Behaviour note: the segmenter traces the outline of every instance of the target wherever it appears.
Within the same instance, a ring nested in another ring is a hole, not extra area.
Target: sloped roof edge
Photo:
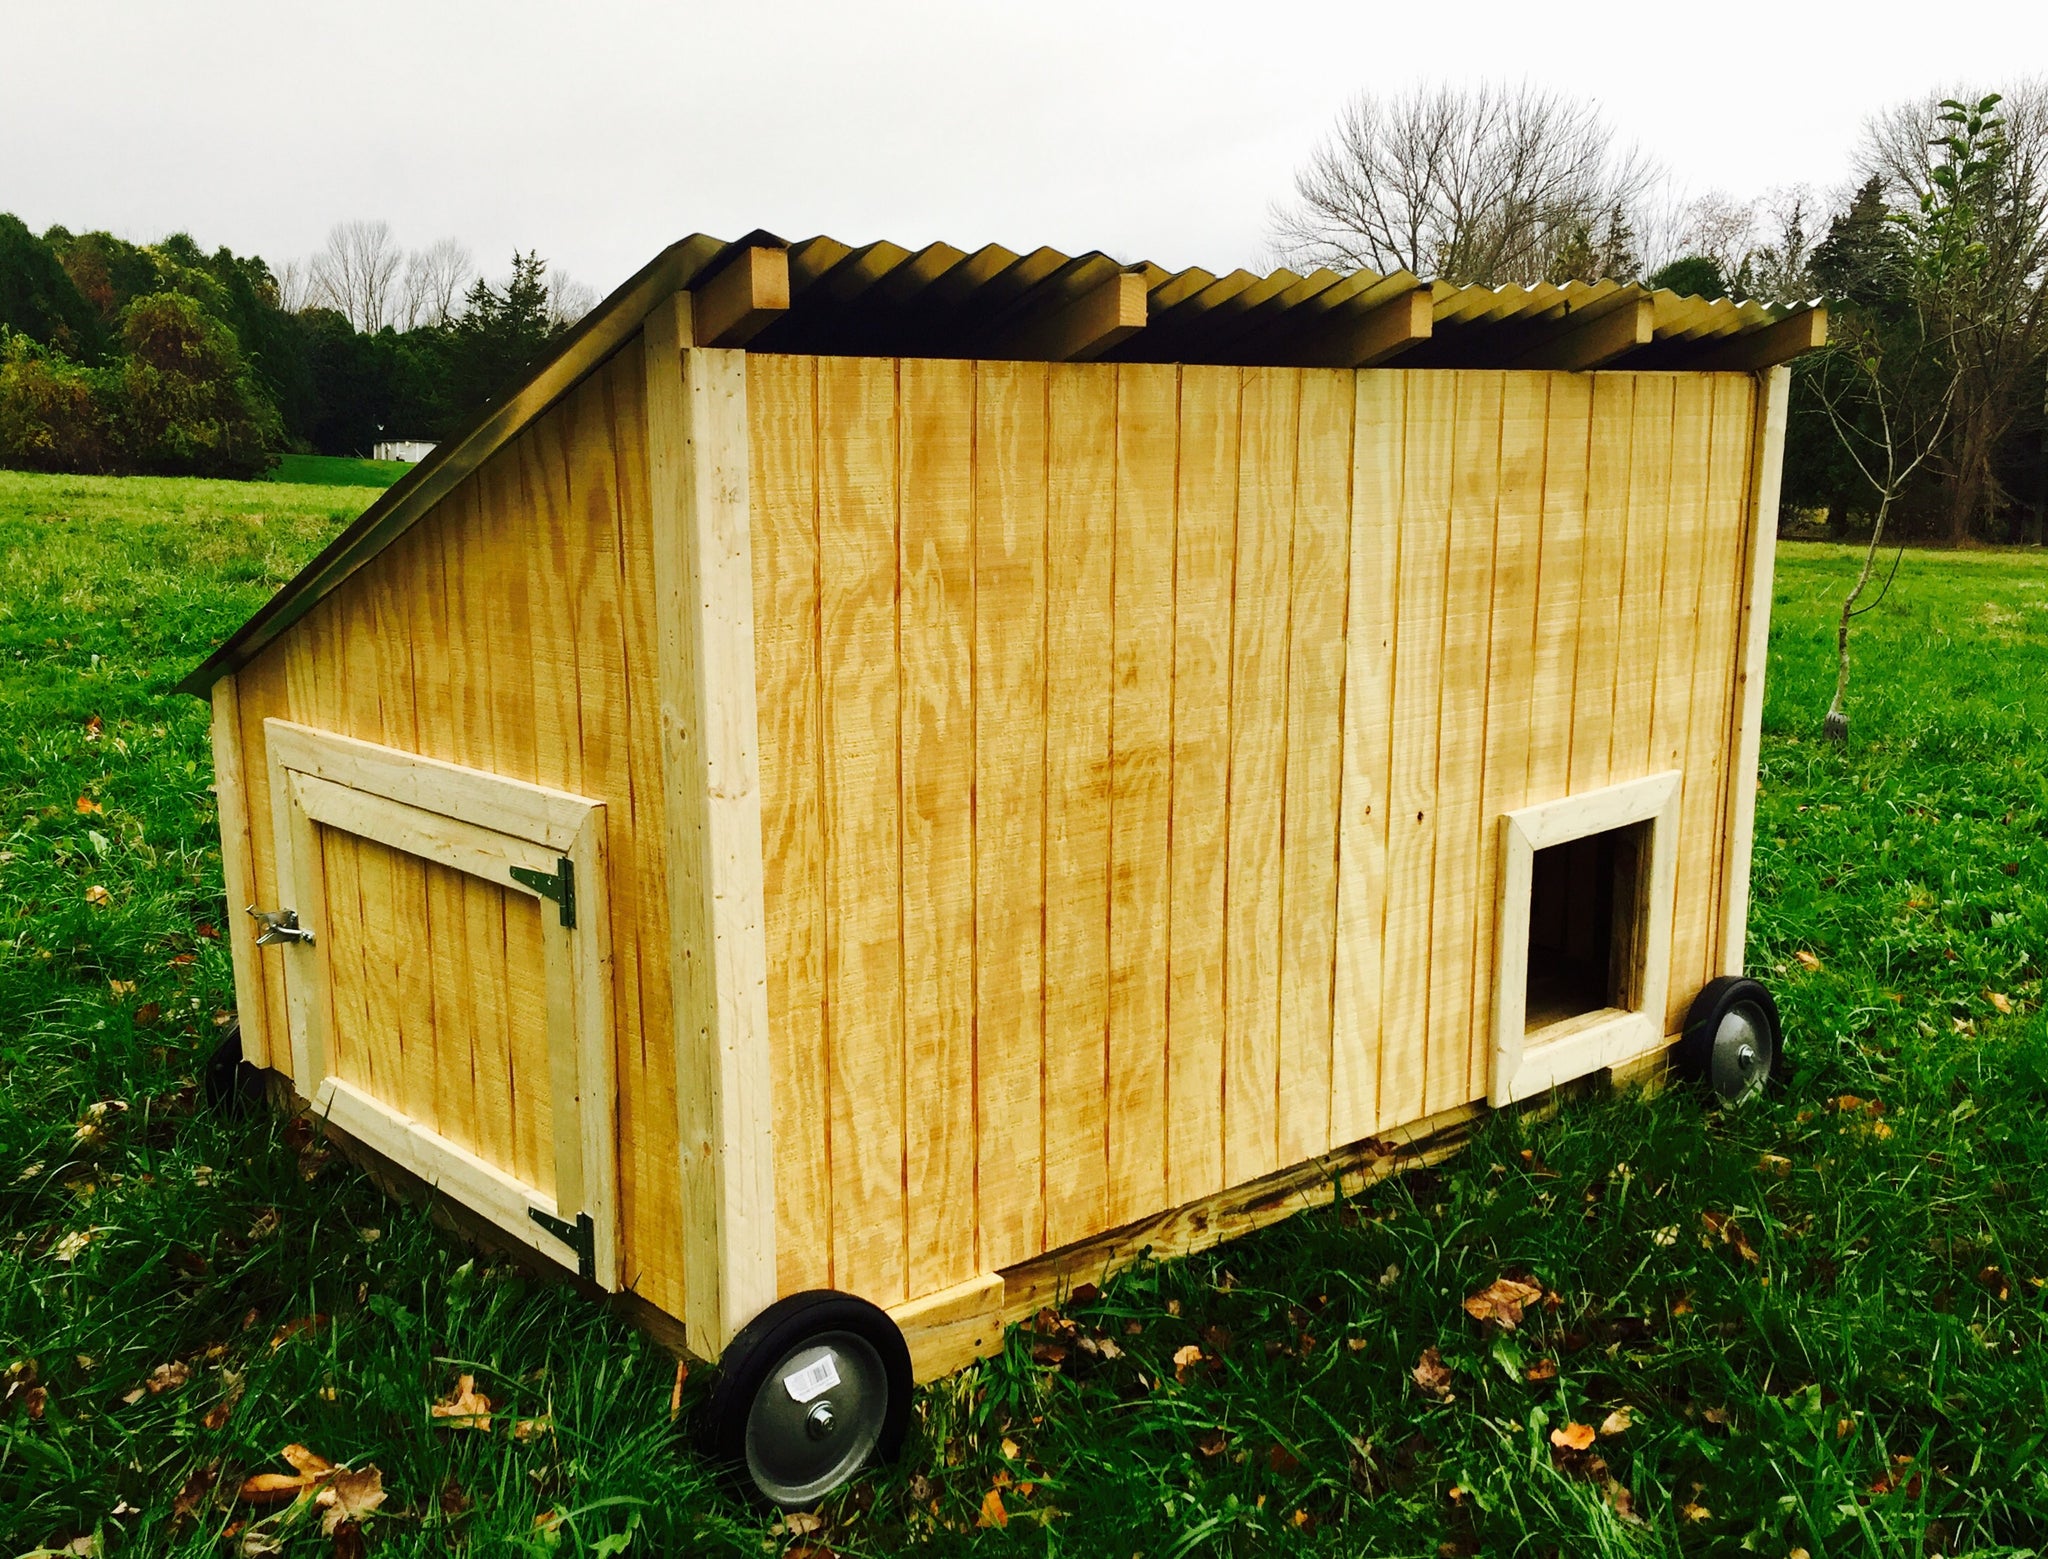
[[[639,329],[654,304],[717,268],[729,253],[757,243],[781,243],[761,233],[731,244],[697,234],[670,245],[566,333],[552,354],[511,394],[484,409],[455,435],[445,440],[384,493],[179,684],[175,690],[206,698],[216,680],[240,667],[411,526],[494,453],[569,392]]]

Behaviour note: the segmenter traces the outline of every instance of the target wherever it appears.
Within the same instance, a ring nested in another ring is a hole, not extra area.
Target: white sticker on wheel
[[[840,1384],[840,1378],[833,1355],[827,1353],[810,1364],[783,1377],[782,1383],[792,1399],[800,1405],[807,1404],[822,1393]]]

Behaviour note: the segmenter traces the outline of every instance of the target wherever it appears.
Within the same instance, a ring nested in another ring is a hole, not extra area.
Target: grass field
[[[306,485],[388,487],[413,468],[409,462],[312,455],[284,454],[270,475],[270,481]]]
[[[674,1361],[608,1313],[463,1247],[278,1118],[224,1121],[195,1106],[194,1077],[231,1003],[203,707],[166,687],[373,494],[367,489],[0,477],[0,1355],[0,1550],[96,1540],[110,1554],[555,1552],[1132,1554],[2019,1555],[2048,1542],[2048,1025],[2042,1017],[2048,879],[2048,560],[2014,555],[1910,555],[1884,605],[1860,620],[1854,743],[1846,755],[1821,742],[1831,610],[1852,560],[1819,545],[1782,550],[1759,825],[1752,962],[1779,990],[1795,1050],[1790,1088],[1753,1108],[1719,1114],[1682,1091],[1577,1102],[1549,1119],[1496,1116],[1464,1156],[1198,1259],[1135,1269],[978,1369],[924,1393],[906,1458],[843,1491],[802,1532],[749,1505],[698,1459],[671,1419]],[[328,1535],[318,1507],[238,1501],[245,1477],[285,1471],[288,1444],[379,1474],[384,1503]],[[1551,1293],[1511,1333],[1475,1322],[1462,1300],[1505,1274]],[[429,1412],[467,1374],[494,1404],[490,1429],[455,1429]],[[700,1370],[682,1393],[685,1419],[707,1385]]]

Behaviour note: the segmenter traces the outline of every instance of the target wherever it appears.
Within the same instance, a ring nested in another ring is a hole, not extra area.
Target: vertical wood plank
[[[1595,376],[1587,468],[1585,545],[1575,663],[1570,789],[1576,793],[1609,783],[1614,729],[1616,672],[1620,654],[1620,613],[1626,557],[1629,473],[1636,375],[1605,374]]]
[[[975,383],[971,362],[905,358],[899,369],[901,452],[899,543],[903,957],[905,1066],[906,1280],[910,1298],[930,1294],[975,1274],[973,712]]]
[[[977,961],[976,1008],[981,1266],[992,1271],[1040,1253],[1044,1225],[1043,1180],[1045,792],[1046,760],[1047,368],[1044,364],[983,362],[977,365],[976,430],[975,860]]]
[[[326,1040],[328,1070],[372,1093],[377,1087],[366,959],[365,919],[358,870],[359,854],[352,840],[327,828],[315,826],[312,833],[324,890],[324,921],[315,923],[324,934],[322,958],[328,978]],[[379,971],[375,977],[388,987],[389,974]]]
[[[1470,1048],[1466,1076],[1475,1096],[1489,1088],[1497,975],[1495,953],[1500,893],[1498,840],[1502,814],[1524,805],[1528,782],[1537,608],[1541,577],[1548,561],[1542,554],[1547,411],[1550,375],[1510,372],[1504,382],[1494,551],[1492,620],[1486,682],[1486,740],[1476,842],[1478,871],[1474,923]]]
[[[1745,556],[1748,487],[1754,426],[1754,380],[1719,374],[1713,379],[1714,425],[1708,475],[1707,534],[1702,572],[1700,652],[1694,675],[1688,770],[1707,780],[1682,816],[1681,829],[1711,839],[1712,858],[1695,890],[1705,903],[1696,960],[1673,966],[1673,999],[1689,984],[1692,991],[1719,972],[1718,928],[1727,846],[1726,825],[1737,654],[1737,635]]]
[[[635,876],[640,1029],[619,1035],[615,1064],[619,1095],[617,1138],[622,1160],[620,1178],[628,1218],[620,1259],[621,1280],[673,1315],[683,1313],[683,1276],[674,1233],[683,1220],[681,1186],[673,1168],[679,1158],[668,892],[666,817],[662,772],[657,611],[647,440],[646,367],[642,340],[623,346],[606,371],[611,407],[612,448],[620,522],[619,542],[624,628],[624,701],[630,795],[606,796],[610,870]]]
[[[1110,855],[1107,1222],[1114,1227],[1167,1207],[1167,1156],[1160,1150],[1167,1133],[1169,928],[1171,880],[1168,851],[1172,742],[1176,470],[1178,455],[1178,372],[1171,364],[1130,364],[1117,369],[1116,489],[1113,576],[1112,790]]]
[[[1326,1151],[1332,1146],[1333,1016],[1339,812],[1343,758],[1342,718],[1346,652],[1355,376],[1349,371],[1315,370],[1302,374],[1298,433],[1297,482],[1291,568],[1287,696],[1279,1039],[1278,1164],[1291,1164]]]
[[[1424,1113],[1434,1113],[1469,1100],[1485,1088],[1473,1075],[1474,1029],[1473,970],[1481,955],[1478,941],[1480,864],[1493,840],[1483,837],[1481,807],[1486,738],[1487,705],[1504,376],[1468,371],[1460,375],[1457,396],[1444,624],[1438,760],[1437,835],[1432,910]]]
[[[1116,428],[1115,373],[1095,365],[1052,365],[1048,387],[1046,869],[1045,1248],[1055,1248],[1106,1227],[1106,1046],[1107,1042],[1110,788],[1110,697],[1113,645],[1113,556]]]
[[[762,354],[748,357],[751,481],[763,807],[763,863],[769,973],[769,1011],[777,1093],[777,1273],[784,1293],[832,1285],[830,1111],[824,999],[824,824],[820,791],[819,577],[815,411],[816,359]]]
[[[1701,640],[1701,604],[1713,427],[1713,381],[1702,375],[1675,376],[1671,442],[1671,502],[1648,770],[1676,769],[1682,772],[1666,1033],[1676,1032],[1697,983],[1692,972],[1700,966],[1707,920],[1711,912],[1711,871],[1701,871],[1698,864],[1718,857],[1713,838],[1694,838],[1684,824],[1689,804],[1695,808],[1703,779],[1692,774],[1689,754],[1694,672],[1702,655],[1710,652]],[[1693,883],[1710,887],[1703,900]]]
[[[251,897],[228,905],[229,917],[249,939],[261,1021],[270,1040],[267,1065],[289,1073],[293,1067],[285,988],[286,970],[282,950],[254,948],[255,925],[243,912],[251,901],[264,908],[275,908],[280,895],[279,853],[284,847],[285,830],[273,815],[263,719],[290,714],[294,695],[291,667],[309,661],[311,640],[305,630],[267,649],[236,673],[237,739],[244,767],[251,887]],[[309,624],[322,618],[324,613],[318,608],[305,619]]]
[[[818,364],[819,475],[818,520],[821,576],[822,792],[826,838],[826,1006],[830,1015],[831,1121],[834,1274],[836,1286],[884,1304],[904,1300],[904,1098],[898,775],[899,715],[896,649],[897,404],[894,362],[880,359],[821,359]]]
[[[1235,1185],[1276,1168],[1281,928],[1284,916],[1282,866],[1287,738],[1287,662],[1290,570],[1295,492],[1300,370],[1246,368],[1243,380],[1232,663],[1226,969],[1225,1178]]]
[[[236,1008],[240,1023],[243,1058],[258,1067],[269,1067],[272,1046],[259,962],[262,953],[254,945],[256,925],[243,909],[258,902],[250,829],[249,793],[235,676],[229,673],[216,681],[211,691],[211,746],[214,763],[214,787],[226,901],[226,935],[229,943]],[[288,1050],[288,1041],[277,1047]]]
[[[549,1054],[545,927],[541,917],[542,901],[520,892],[498,889],[505,935],[505,1013],[516,1174],[548,1195],[555,1193],[556,1175],[552,1073]]]
[[[1401,491],[1399,572],[1394,646],[1382,1010],[1383,1041],[1376,1129],[1416,1121],[1425,1113],[1425,1067],[1429,1029],[1431,901],[1437,827],[1440,684],[1445,652],[1444,621],[1458,374],[1447,371],[1417,371],[1408,378]]]
[[[1533,804],[1558,799],[1570,790],[1577,648],[1586,542],[1586,482],[1594,381],[1585,375],[1548,375],[1541,527],[1541,572],[1531,675],[1526,803]]]
[[[1240,374],[1236,368],[1190,365],[1181,369],[1174,627],[1170,860],[1167,1155],[1169,1204],[1181,1205],[1224,1188],[1223,1111],[1225,1032],[1226,885],[1231,691],[1231,621],[1236,559]]]
[[[1652,773],[1649,766],[1671,497],[1673,382],[1671,375],[1653,374],[1639,377],[1632,420],[1624,570],[1617,655],[1614,722],[1610,762],[1612,779],[1619,782]]]
[[[1343,763],[1332,1051],[1331,1135],[1335,1143],[1352,1143],[1371,1133],[1379,1114],[1379,1082],[1384,1043],[1381,1014],[1388,871],[1390,745],[1401,549],[1402,469],[1408,382],[1402,374],[1362,372],[1355,375],[1355,404],[1343,736]]]

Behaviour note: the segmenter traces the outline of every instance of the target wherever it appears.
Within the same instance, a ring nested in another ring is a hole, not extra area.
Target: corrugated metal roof
[[[731,243],[696,234],[669,247],[592,311],[522,385],[442,444],[387,492],[178,686],[202,696],[431,509],[449,491],[635,334],[653,304],[677,291],[710,285],[745,250],[766,249],[786,254],[790,303],[746,342],[748,350],[807,354],[1037,358],[1085,355],[1112,361],[1411,367],[1549,366],[1641,369],[1750,366],[1791,355],[1820,339],[1825,317],[1817,308],[1773,309],[1752,301],[1688,297],[1608,282],[1487,288],[1426,280],[1410,273],[1180,270],[1046,248],[1020,253],[992,244],[970,252],[941,242],[913,250],[884,240],[857,246],[822,236],[793,244],[759,231]],[[1103,332],[1091,346],[1045,330],[1129,275],[1143,279],[1143,322]],[[1588,332],[1601,320],[1631,308],[1637,312],[1590,346]],[[1730,359],[1729,340],[1787,328]]]

